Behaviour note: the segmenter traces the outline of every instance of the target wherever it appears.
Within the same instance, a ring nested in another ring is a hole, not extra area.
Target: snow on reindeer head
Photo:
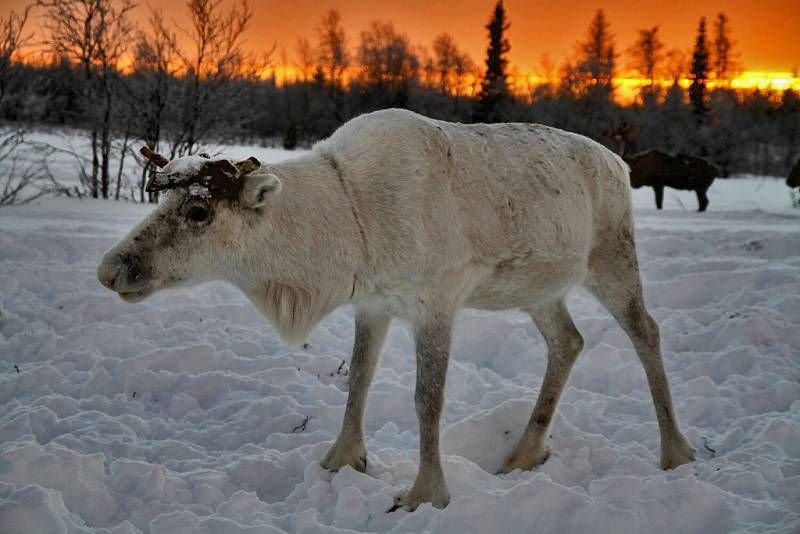
[[[254,157],[234,163],[226,159],[213,159],[203,156],[186,156],[170,161],[144,147],[141,153],[163,170],[152,172],[146,188],[148,192],[171,191],[148,216],[114,247],[106,253],[97,269],[98,280],[106,287],[118,293],[124,301],[137,302],[162,289],[184,285],[191,285],[222,276],[230,254],[236,256],[239,232],[248,217],[257,214],[280,189],[280,180],[274,175],[260,172],[260,162]]]

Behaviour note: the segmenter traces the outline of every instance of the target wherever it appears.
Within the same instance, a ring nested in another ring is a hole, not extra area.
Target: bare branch
[[[25,140],[25,131],[19,130],[0,132],[0,166],[3,172],[0,176],[0,206],[28,203],[47,193],[48,189],[42,186],[45,176],[41,165],[36,159],[30,160],[31,157],[42,156],[39,152]]]

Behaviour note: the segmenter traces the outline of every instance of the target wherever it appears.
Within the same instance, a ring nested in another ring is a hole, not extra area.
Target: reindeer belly
[[[555,261],[550,259],[544,260],[531,260],[523,264],[503,263],[496,265],[492,273],[479,283],[466,302],[466,307],[491,310],[498,310],[529,307],[563,297],[571,288],[582,283],[588,271],[586,258],[577,255]]]

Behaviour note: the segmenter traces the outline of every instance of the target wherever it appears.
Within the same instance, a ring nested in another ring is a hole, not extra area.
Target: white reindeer
[[[385,110],[354,118],[303,157],[261,167],[254,158],[233,164],[223,159],[181,158],[170,162],[150,152],[149,157],[165,168],[151,177],[150,190],[174,189],[130,234],[106,254],[97,270],[100,282],[128,301],[136,301],[164,288],[222,279],[240,288],[286,340],[298,342],[331,311],[348,302],[357,308],[347,404],[340,433],[321,464],[332,471],[347,465],[365,472],[367,459],[362,425],[367,393],[391,317],[400,317],[412,324],[416,345],[417,377],[415,403],[420,426],[420,466],[413,488],[394,505],[414,509],[425,501],[442,508],[450,501],[440,459],[439,432],[454,315],[462,307],[496,310],[518,308],[528,312],[548,344],[548,361],[543,383],[529,423],[502,471],[529,470],[546,461],[548,427],[583,342],[564,303],[570,289],[581,284],[590,290],[628,334],[645,369],[660,429],[662,468],[668,469],[693,460],[694,452],[679,429],[661,356],[659,328],[644,306],[637,260],[627,166],[616,155],[586,137],[535,124],[462,125],[433,120],[408,111]]]

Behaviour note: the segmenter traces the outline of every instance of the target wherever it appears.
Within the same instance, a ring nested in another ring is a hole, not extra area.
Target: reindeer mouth
[[[150,288],[143,288],[138,290],[132,291],[117,291],[118,294],[122,300],[128,303],[134,303],[143,301],[153,293],[153,290]]]

